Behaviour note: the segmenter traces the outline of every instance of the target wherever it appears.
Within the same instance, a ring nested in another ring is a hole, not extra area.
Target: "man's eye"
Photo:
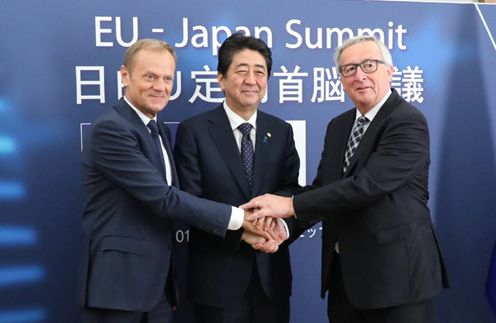
[[[153,75],[149,74],[145,75],[144,74],[144,79],[147,81],[153,81],[155,78]]]
[[[347,66],[344,68],[344,72],[347,73],[349,73],[355,70],[356,67],[354,66]]]

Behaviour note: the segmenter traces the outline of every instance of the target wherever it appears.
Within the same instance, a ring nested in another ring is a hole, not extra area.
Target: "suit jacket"
[[[344,285],[351,302],[358,308],[366,309],[387,307],[416,302],[434,297],[447,282],[444,266],[433,229],[428,206],[429,137],[427,123],[422,113],[404,100],[394,90],[369,126],[352,158],[346,173],[342,172],[346,146],[355,118],[355,109],[350,110],[333,119],[328,125],[322,155],[313,189],[294,197],[294,207],[298,220],[308,226],[323,218],[322,279],[321,296],[329,289],[330,268],[335,241],[339,241],[340,256]]]
[[[258,110],[256,132],[254,178],[252,192],[250,193],[240,154],[227,116],[222,106],[196,116],[181,123],[176,134],[175,156],[182,189],[198,196],[233,205],[241,205],[255,196],[269,192],[295,189],[298,184],[299,159],[294,143],[292,128],[285,122]],[[278,252],[270,254],[254,251],[247,243],[240,242],[242,231],[229,232],[225,237],[215,236],[192,227],[190,232],[189,255],[189,295],[193,302],[210,306],[223,307],[229,306],[230,302],[243,296],[249,286],[254,266],[257,266],[262,285],[268,297],[274,300],[290,297],[292,279],[287,242],[281,246]],[[296,239],[300,234],[292,229],[293,222],[289,222],[292,239]]]
[[[83,158],[84,185],[87,193],[83,222],[82,258],[80,272],[78,295],[79,302],[85,306],[92,307],[139,311],[146,311],[152,308],[163,294],[171,265],[171,245],[172,241],[171,220],[180,220],[188,222],[215,236],[224,237],[226,232],[231,212],[230,206],[201,199],[168,185],[152,162],[155,145],[147,128],[139,117],[122,98],[112,109],[93,124],[88,140],[84,147]],[[167,151],[171,157],[173,178],[177,182],[177,175],[170,148],[167,128],[159,123],[159,128]]]

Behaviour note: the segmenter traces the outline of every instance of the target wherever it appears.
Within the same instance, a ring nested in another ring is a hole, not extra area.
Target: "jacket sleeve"
[[[146,139],[141,137],[139,133],[118,121],[110,119],[104,119],[94,124],[90,137],[90,142],[83,161],[89,169],[93,169],[95,173],[102,174],[104,178],[114,185],[125,191],[139,201],[155,215],[183,221],[216,235],[225,236],[231,212],[230,206],[198,198],[190,194],[168,185],[162,178],[153,164],[148,160],[143,151]],[[90,171],[86,180],[98,180],[98,177],[92,176]]]
[[[404,112],[388,116],[388,120],[383,121],[383,128],[379,133],[376,144],[363,167],[352,175],[330,184],[322,185],[321,174],[327,163],[321,161],[315,184],[316,188],[295,196],[294,201],[294,206],[297,217],[303,225],[316,222],[327,216],[333,215],[348,214],[355,210],[366,207],[393,192],[414,179],[419,182],[427,181],[427,168],[429,164],[429,137],[427,123],[423,115],[415,109],[404,109],[410,112]],[[333,139],[326,134],[326,140],[322,160],[324,160],[325,149],[329,145],[328,141]],[[410,191],[423,191],[416,187]]]

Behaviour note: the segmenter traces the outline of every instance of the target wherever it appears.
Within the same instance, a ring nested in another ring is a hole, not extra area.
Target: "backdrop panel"
[[[430,204],[448,267],[452,288],[442,293],[438,302],[438,322],[492,322],[491,313],[484,297],[484,286],[493,244],[496,238],[496,217],[492,203],[496,198],[496,100],[494,94],[496,55],[496,5],[486,5],[313,0],[305,2],[290,0],[283,4],[254,0],[247,5],[226,0],[165,2],[159,0],[137,1],[61,1],[0,1],[0,216],[0,322],[79,322],[79,310],[75,304],[75,278],[79,253],[80,225],[83,203],[80,163],[80,152],[88,125],[119,98],[122,92],[118,72],[125,49],[139,37],[163,38],[175,46],[179,57],[174,97],[159,119],[174,126],[186,118],[212,108],[222,100],[215,75],[218,46],[228,34],[238,30],[263,38],[272,47],[274,63],[267,98],[261,109],[290,121],[296,130],[298,147],[303,164],[301,183],[311,183],[319,161],[327,121],[353,106],[344,93],[332,61],[334,50],[344,39],[357,34],[372,33],[381,38],[392,51],[396,70],[393,86],[427,116],[431,133],[431,151]],[[291,323],[326,322],[325,302],[319,298],[321,233],[319,224],[305,232],[291,247],[294,276]],[[181,261],[185,261],[188,233],[186,226],[179,225],[176,237]],[[183,305],[178,314],[180,323],[191,322],[188,307]]]

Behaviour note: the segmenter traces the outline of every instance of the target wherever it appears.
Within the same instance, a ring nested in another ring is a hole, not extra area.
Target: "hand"
[[[285,241],[289,238],[289,234],[287,231],[282,219],[273,219],[272,225],[270,229],[267,231],[275,242],[279,243],[277,244],[279,245]]]
[[[267,253],[273,253],[277,251],[279,246],[279,243],[272,239],[267,240],[267,239],[263,237],[248,231],[243,231],[242,238],[242,240],[251,245],[251,247],[257,250]]]
[[[246,220],[250,216],[251,212],[245,210],[245,215],[244,220],[242,225],[242,229],[251,233],[262,237],[266,240],[270,240],[271,238],[270,234],[267,231],[262,228],[257,227],[254,222]]]
[[[253,220],[253,223],[257,228],[264,231],[268,231],[274,228],[276,224],[276,219],[275,219],[271,217],[264,217]]]
[[[282,218],[286,218],[295,215],[295,213],[291,197],[283,197],[275,195],[269,194],[264,194],[264,195],[256,197],[247,203],[239,206],[246,211],[251,209],[253,213],[244,218],[248,220],[252,221],[256,219],[265,217]]]

